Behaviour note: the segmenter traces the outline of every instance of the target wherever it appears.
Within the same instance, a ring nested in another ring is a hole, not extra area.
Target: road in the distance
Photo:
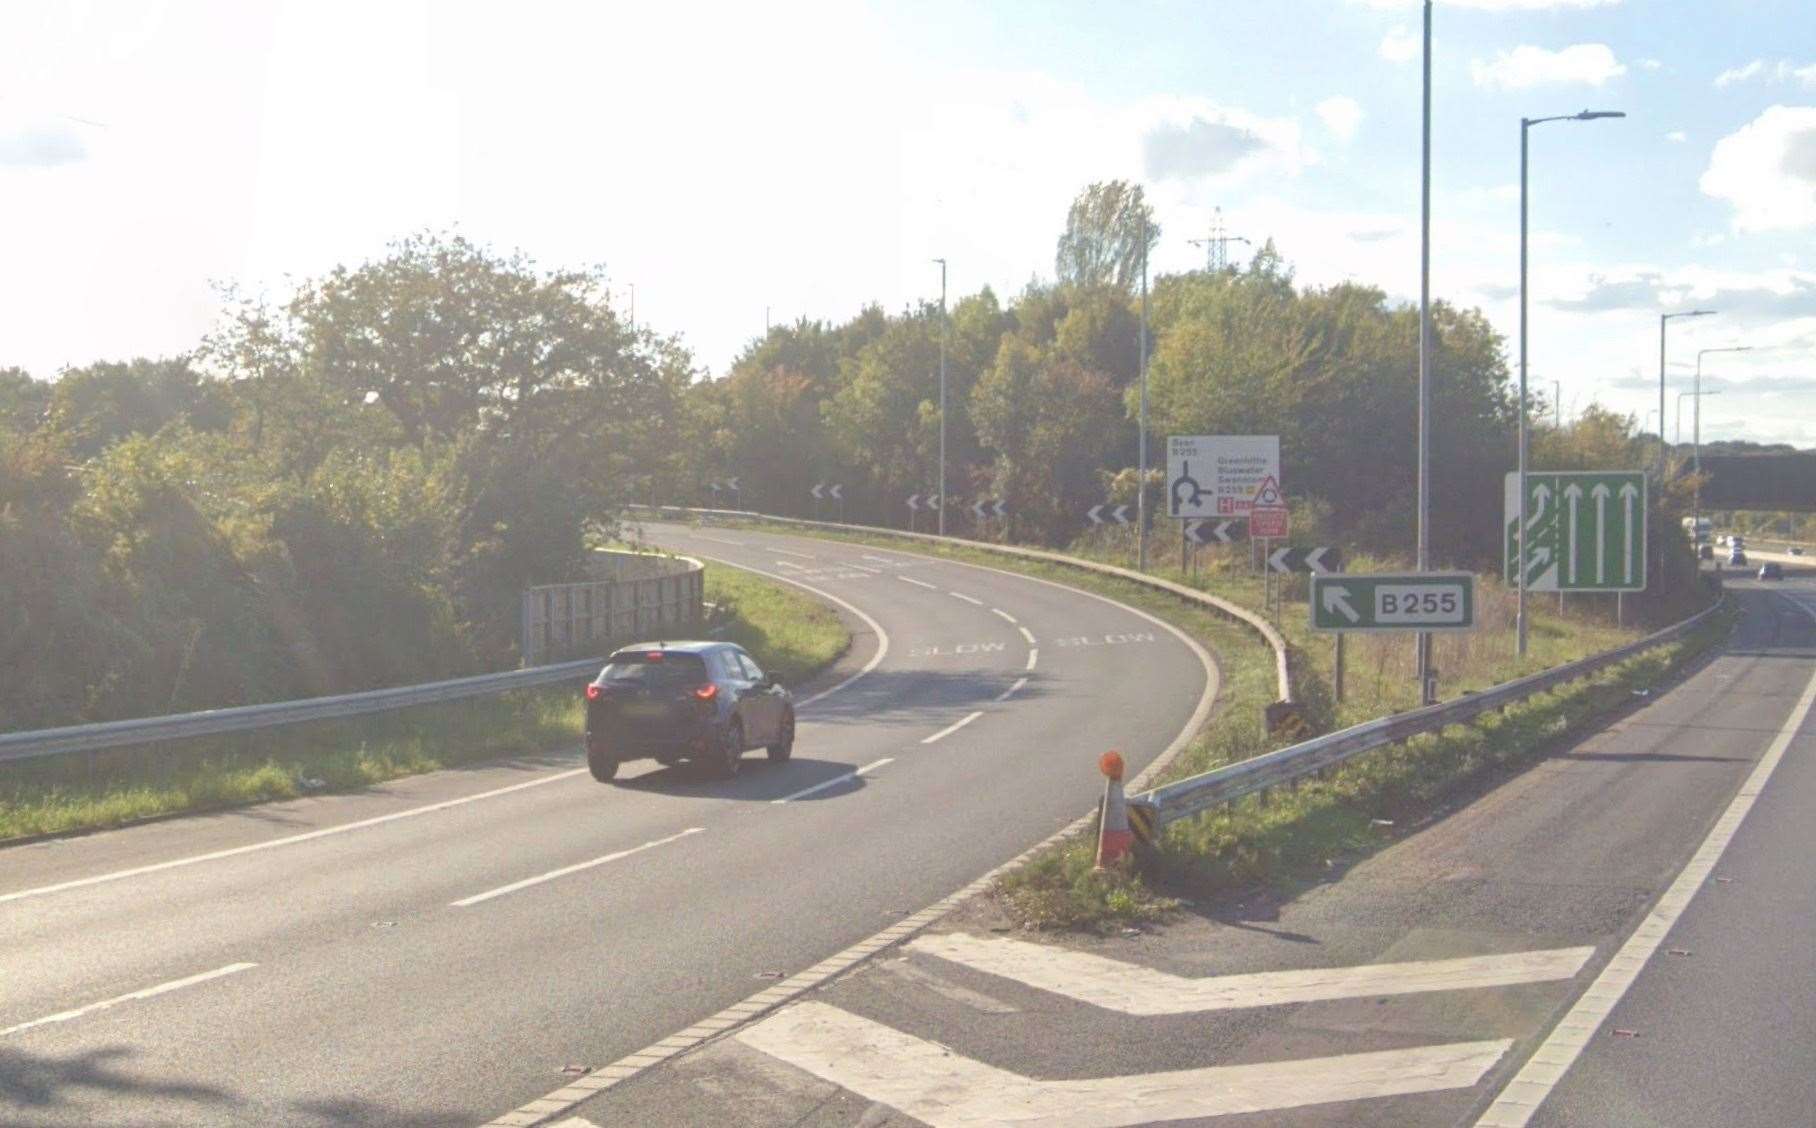
[[[0,851],[0,1124],[475,1124],[560,1086],[565,1065],[597,1066],[648,1045],[944,896],[1077,816],[1093,799],[1097,753],[1116,746],[1138,767],[1173,742],[1208,689],[1206,667],[1183,641],[1127,608],[1039,581],[898,552],[750,532],[650,527],[659,544],[797,579],[859,609],[856,663],[887,644],[873,671],[803,711],[794,761],[773,767],[755,753],[735,783],[701,782],[649,764],[629,764],[616,786],[595,785],[571,756],[423,776],[361,794],[291,802]],[[862,775],[783,803],[775,802],[862,769]]]

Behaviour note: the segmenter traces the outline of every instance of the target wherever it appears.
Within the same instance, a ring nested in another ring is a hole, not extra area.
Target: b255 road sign
[[[1527,474],[1526,587],[1528,591],[1600,592],[1645,590],[1646,584],[1646,477],[1642,471],[1618,472],[1552,472]],[[1510,586],[1518,583],[1513,560],[1518,554],[1518,473],[1507,474],[1504,487],[1504,574]]]
[[[1475,627],[1474,575],[1467,573],[1415,573],[1386,575],[1329,574],[1311,576],[1311,629],[1322,632],[1364,632],[1466,630]]]

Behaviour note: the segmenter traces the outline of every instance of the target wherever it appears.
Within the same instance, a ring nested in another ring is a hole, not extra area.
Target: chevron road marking
[[[1362,997],[1483,988],[1567,979],[1576,975],[1595,950],[1592,946],[1374,965],[1263,972],[1192,979],[1101,956],[1008,938],[981,939],[961,933],[917,937],[908,948],[1101,1008],[1139,1016],[1169,1015]]]
[[[734,1036],[744,1044],[936,1128],[978,1128],[983,1125],[1014,1124],[1021,1128],[1110,1128],[1172,1120],[1248,1113],[1473,1086],[1501,1057],[1513,1042],[1511,1038],[1297,1060],[1079,1080],[1045,1081],[1000,1069],[821,1002],[800,1002]]]

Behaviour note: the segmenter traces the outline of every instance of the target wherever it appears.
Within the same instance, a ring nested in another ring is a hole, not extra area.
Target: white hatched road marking
[[[783,797],[770,801],[774,804],[784,804],[850,781],[886,764],[893,762],[893,757],[885,757],[833,778]]]
[[[1031,671],[1035,669],[1037,662],[1039,652],[1038,648],[1030,648],[1026,665],[1026,670]]]
[[[1005,700],[1021,689],[1025,687],[1029,679],[1026,677],[1018,678],[1015,683],[996,697],[995,701],[1000,702]]]
[[[947,593],[953,597],[974,605],[981,606],[985,606],[984,601],[973,596],[963,593],[955,591],[950,591]]]
[[[807,567],[784,560],[776,560],[774,563],[779,566],[792,569],[799,572],[806,572],[810,570]]]
[[[1708,878],[1816,704],[1816,678],[1814,674],[1765,753],[1691,859],[1627,941],[1480,1118],[1476,1128],[1523,1128],[1533,1117],[1634,982]],[[1792,604],[1816,620],[1816,611],[1794,599]]]
[[[922,740],[922,744],[931,744],[961,729],[982,715],[982,711],[974,711],[957,722]]]
[[[937,585],[914,578],[897,574],[896,578],[904,582],[928,589],[936,589]]]
[[[258,964],[248,962],[231,964],[214,970],[176,980],[22,1023],[0,1030],[0,1038],[41,1026],[65,1022],[127,1002],[146,999],[253,968]]]
[[[920,937],[908,948],[1102,1008],[1142,1017],[1364,997],[1485,988],[1566,979],[1575,976],[1596,950],[1591,946],[1387,964],[1295,970],[1190,978],[1083,952],[1008,938],[984,939],[957,933]]]
[[[817,558],[812,554],[770,546],[770,550],[779,554],[812,560]]]
[[[705,828],[691,827],[673,835],[651,841],[587,861],[559,868],[540,875],[524,879],[453,902],[450,907],[467,907],[501,896],[625,858],[703,832]]]
[[[1513,1043],[1504,1039],[1306,1059],[1079,1080],[1042,1081],[988,1065],[822,1002],[800,1002],[734,1036],[746,1045],[936,1128],[969,1128],[989,1124],[1013,1124],[1023,1128],[1108,1128],[1190,1118],[1238,1114],[1474,1086]]]
[[[999,608],[991,608],[992,612],[1006,621],[1012,624],[1016,624],[1017,620],[1009,613]]]
[[[893,566],[908,566],[905,562],[894,560],[887,558],[870,554],[862,554],[861,558],[875,562]]]
[[[1019,627],[1020,632],[1029,646],[1035,646],[1037,640],[1028,628],[1024,627]]]

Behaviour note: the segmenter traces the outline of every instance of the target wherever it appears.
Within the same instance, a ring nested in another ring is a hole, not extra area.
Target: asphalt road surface
[[[1139,769],[1177,739],[1214,685],[1214,673],[1184,640],[1134,610],[1053,584],[910,554],[751,532],[651,526],[663,546],[776,574],[838,597],[858,634],[834,681],[863,675],[802,709],[794,760],[774,767],[755,752],[736,782],[706,782],[644,762],[627,765],[616,785],[596,785],[573,754],[419,776],[355,795],[320,797],[0,850],[0,1125],[440,1125],[480,1123],[561,1086],[568,1066],[597,1066],[638,1050],[937,901],[1081,814],[1100,788],[1096,755],[1115,746]]]

